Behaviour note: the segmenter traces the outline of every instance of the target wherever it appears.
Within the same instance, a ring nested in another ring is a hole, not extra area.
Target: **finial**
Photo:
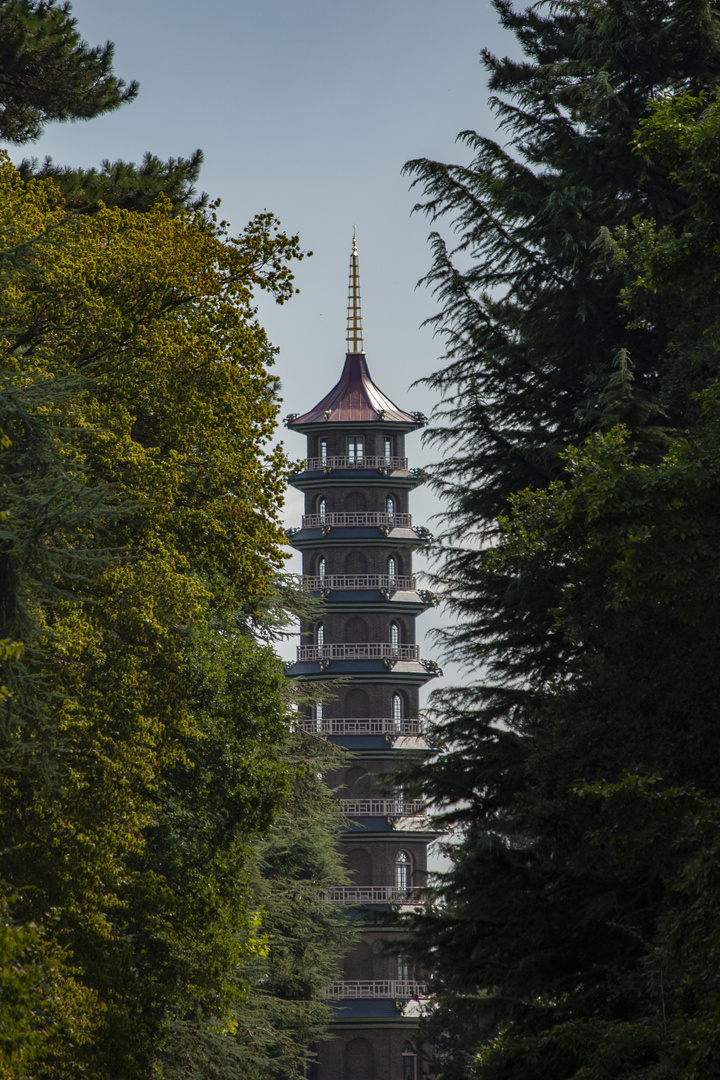
[[[362,326],[359,275],[359,264],[355,233],[354,229],[353,236],[353,242],[350,260],[347,324],[347,352],[351,354],[364,353]]]

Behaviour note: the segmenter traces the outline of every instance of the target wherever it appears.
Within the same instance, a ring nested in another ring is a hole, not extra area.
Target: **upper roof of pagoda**
[[[347,355],[341,378],[333,388],[313,409],[302,415],[292,414],[286,418],[287,426],[298,431],[311,430],[317,425],[323,426],[328,423],[358,425],[400,423],[406,431],[424,425],[426,418],[420,413],[408,413],[398,408],[375,384],[370,375],[364,353],[360,299],[359,264],[355,234],[353,242],[350,260],[347,327]]]
[[[309,427],[338,423],[363,424],[401,424],[406,431],[422,426],[426,418],[419,413],[408,413],[397,407],[372,381],[364,353],[348,353],[341,378],[333,388],[313,409],[302,415],[292,415],[287,418],[287,427],[301,431]]]

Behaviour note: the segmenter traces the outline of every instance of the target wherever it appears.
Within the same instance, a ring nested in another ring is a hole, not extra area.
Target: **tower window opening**
[[[323,705],[322,701],[318,701],[315,706],[315,727],[317,732],[322,732],[323,715]]]
[[[411,866],[411,860],[407,851],[400,850],[396,852],[395,861],[395,885],[401,894],[405,893],[410,889]]]
[[[389,519],[393,520],[395,513],[395,501],[392,495],[388,495],[386,498],[386,513]]]
[[[385,436],[383,442],[384,452],[384,456],[387,462],[392,456],[392,438]]]
[[[395,557],[391,556],[388,560],[388,576],[390,585],[394,585],[396,581],[396,576],[397,566]]]
[[[402,1080],[417,1080],[417,1069],[416,1067],[417,1057],[415,1049],[409,1041],[404,1044],[401,1054],[402,1070]]]
[[[317,564],[318,576],[322,579],[324,579],[326,575],[326,561],[324,557],[320,557]]]
[[[395,693],[392,697],[392,719],[395,721],[400,721],[403,717],[403,704],[401,694]]]
[[[393,650],[398,650],[400,645],[400,631],[397,623],[394,622],[390,624],[390,643]]]
[[[364,446],[363,437],[354,437],[349,437],[347,442],[348,458],[351,463],[358,463],[362,462],[364,455]]]
[[[324,465],[327,463],[328,455],[328,443],[327,439],[322,438],[319,442],[319,447],[321,463]]]
[[[320,520],[324,523],[326,519],[327,509],[327,505],[325,497],[321,497],[318,503],[318,512]]]
[[[406,982],[411,980],[412,976],[412,970],[410,962],[404,956],[397,956],[397,973],[398,980]]]
[[[322,623],[318,625],[316,632],[316,646],[321,650],[325,643],[325,633],[323,624]]]

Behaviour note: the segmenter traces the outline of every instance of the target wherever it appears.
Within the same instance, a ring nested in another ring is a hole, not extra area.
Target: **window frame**
[[[356,436],[348,436],[346,445],[348,461],[354,464],[362,463],[365,457],[364,436]]]

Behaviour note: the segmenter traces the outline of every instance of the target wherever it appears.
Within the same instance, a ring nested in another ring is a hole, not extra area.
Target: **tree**
[[[436,738],[447,743],[447,753],[414,772],[414,782],[462,832],[440,906],[414,921],[419,959],[435,970],[440,1006],[435,1026],[455,1033],[443,1046],[445,1075],[513,1078],[621,1076],[620,1051],[592,1064],[592,1053],[610,1033],[647,1018],[646,942],[655,940],[667,886],[662,868],[637,850],[634,862],[592,845],[592,837],[613,825],[599,803],[576,795],[574,785],[621,780],[623,770],[660,774],[666,784],[693,784],[714,798],[716,616],[672,609],[653,592],[608,607],[616,554],[588,507],[594,483],[606,480],[608,525],[633,540],[630,511],[657,510],[677,432],[709,423],[696,396],[717,377],[717,341],[706,334],[714,315],[694,296],[674,290],[670,265],[666,293],[640,298],[632,283],[646,268],[638,252],[650,230],[682,249],[684,227],[691,224],[698,191],[674,180],[678,158],[635,150],[638,126],[652,114],[651,99],[699,95],[718,75],[716,7],[702,3],[569,3],[517,13],[499,4],[502,21],[518,35],[528,60],[522,64],[485,57],[501,118],[516,154],[474,134],[464,136],[477,156],[470,167],[410,162],[431,216],[451,215],[460,240],[453,254],[436,233],[430,278],[444,306],[435,323],[448,339],[447,366],[429,381],[446,399],[433,435],[445,452],[439,488],[448,501],[448,528],[437,574],[456,617],[443,637],[449,654],[481,674],[471,687],[436,694]],[[604,473],[596,460],[566,490],[586,495],[587,520],[572,518],[558,493],[576,459],[560,453],[624,421],[628,444],[601,443],[603,454],[619,454]],[[698,226],[693,260],[698,286],[713,264]],[[619,257],[613,240],[625,226],[631,239],[628,258]],[[622,1069],[645,1067],[635,1038]],[[501,1032],[504,1040],[475,1064],[475,1053]],[[498,517],[514,515],[508,535],[499,530]],[[546,490],[554,510],[541,511]]]
[[[226,1030],[199,1024],[197,1012],[171,1024],[160,1057],[163,1077],[245,1078],[255,1080],[303,1080],[313,1044],[325,1035],[332,1008],[323,990],[337,976],[338,962],[355,938],[355,929],[345,913],[325,900],[324,893],[347,878],[335,841],[341,821],[336,804],[320,775],[337,764],[339,753],[319,738],[296,732],[289,734],[282,757],[289,770],[289,788],[284,805],[267,834],[253,843],[250,858],[249,888],[262,915],[264,948],[244,957],[237,976],[244,990]]]
[[[0,138],[20,145],[39,138],[47,122],[94,118],[135,99],[139,85],[134,81],[128,86],[112,73],[114,46],[109,42],[102,47],[91,48],[79,36],[69,3],[59,3],[55,0],[0,0]],[[40,165],[36,159],[24,159],[19,166],[23,179],[51,177],[64,194],[68,208],[93,213],[100,203],[144,212],[162,193],[177,209],[199,210],[207,207],[208,195],[197,196],[195,188],[203,158],[199,149],[189,158],[172,158],[165,163],[148,151],[140,167],[134,163],[104,161],[99,169],[57,166],[49,157]]]
[[[4,162],[0,179],[0,270],[2,478],[5,513],[0,514],[0,622],[9,635],[0,653],[9,686],[4,704],[0,790],[3,873],[0,1071],[6,1077],[270,1077],[303,1076],[311,1042],[322,1037],[330,1009],[322,993],[352,932],[349,923],[321,897],[344,878],[333,842],[339,816],[319,773],[329,762],[327,747],[291,728],[283,668],[268,644],[295,599],[283,578],[278,515],[287,464],[282,452],[263,448],[277,418],[276,381],[267,373],[274,354],[254,316],[253,292],[266,287],[281,304],[293,291],[288,262],[302,254],[269,214],[260,215],[235,239],[195,187],[203,155],[199,150],[188,159],[103,162],[98,171],[24,161],[17,172]],[[78,37],[68,7],[49,3],[3,3],[5,67],[16,79],[0,83],[6,138],[20,142],[36,137],[47,120],[94,116],[135,96],[111,75],[112,46],[91,51]]]
[[[90,118],[115,109],[136,96],[139,84],[132,82],[128,85],[112,74],[113,44],[91,48],[80,37],[68,3],[58,3],[54,0],[1,0],[0,12],[0,138],[16,143],[24,143],[38,139],[46,122]]]
[[[720,741],[715,705],[719,688],[716,658],[720,635],[717,548],[720,508],[717,500],[719,388],[704,395],[701,420],[691,438],[676,439],[659,465],[643,464],[620,432],[593,438],[585,450],[567,455],[568,480],[516,496],[500,545],[488,559],[488,568],[542,577],[560,563],[568,567],[567,586],[555,614],[566,636],[579,647],[564,678],[545,685],[543,708],[518,731],[523,747],[523,784],[495,815],[494,826],[476,821],[469,829],[475,871],[493,875],[478,906],[467,865],[452,872],[459,885],[438,921],[456,950],[459,923],[475,943],[475,953],[454,976],[485,988],[484,1012],[500,1020],[500,1036],[483,1050],[473,1074],[482,1077],[695,1076],[699,1061],[706,1060],[717,1038],[710,958],[703,962],[696,943],[711,930],[720,897],[707,872],[715,849],[703,822],[717,813],[719,786],[714,763]],[[683,809],[672,830],[667,823],[678,807]]]
[[[251,306],[254,287],[268,288],[281,303],[293,291],[287,262],[299,254],[297,240],[279,234],[271,215],[261,215],[235,240],[209,214],[176,213],[166,200],[142,214],[107,208],[87,217],[70,214],[50,180],[24,182],[7,162],[0,169],[0,219],[5,251],[0,306],[2,321],[2,427],[8,440],[1,461],[6,519],[0,523],[3,637],[23,644],[22,653],[3,664],[9,695],[2,705],[4,770],[1,779],[3,874],[15,924],[40,926],[51,963],[84,988],[93,1029],[68,1059],[76,1016],[68,993],[58,1030],[45,1041],[33,1075],[146,1076],[181,986],[196,985],[222,1009],[234,957],[260,947],[251,892],[241,887],[243,844],[268,825],[285,789],[289,770],[280,759],[286,736],[279,672],[266,679],[258,647],[249,642],[232,660],[245,679],[233,698],[244,709],[205,719],[193,657],[205,633],[220,642],[260,616],[283,560],[278,512],[286,467],[281,450],[262,451],[277,414],[276,383],[266,369],[273,356]],[[197,787],[186,783],[178,811],[177,776],[202,765],[219,802],[213,820],[208,809],[194,847],[178,834],[173,818],[189,814]],[[236,742],[224,738],[232,759],[204,760],[229,723]],[[153,845],[159,831],[176,838],[164,865]],[[173,882],[196,882],[192,911]],[[48,1018],[40,1014],[36,1024],[48,1035]]]
[[[57,165],[48,157],[40,165],[36,159],[24,159],[19,166],[19,172],[25,180],[33,176],[38,179],[51,178],[63,193],[67,208],[81,212],[95,212],[101,203],[107,206],[144,212],[162,195],[169,199],[175,210],[202,210],[208,205],[207,193],[197,196],[195,185],[198,179],[203,159],[202,151],[198,150],[189,158],[170,158],[166,163],[150,152],[145,154],[142,164],[103,161],[100,168],[75,168]]]
[[[546,613],[553,600],[520,582],[476,583],[480,547],[492,539],[495,518],[507,510],[507,496],[527,486],[544,487],[560,472],[558,452],[595,431],[629,419],[652,453],[667,426],[683,425],[692,411],[692,393],[705,383],[664,372],[670,330],[662,318],[641,327],[630,322],[622,302],[623,276],[611,256],[611,233],[638,215],[676,223],[687,212],[688,198],[669,180],[667,166],[633,153],[633,136],[652,99],[667,92],[715,85],[720,65],[715,5],[704,0],[634,0],[631,4],[577,0],[515,12],[505,0],[496,5],[503,25],[515,34],[527,58],[518,62],[482,54],[490,74],[491,102],[510,141],[509,148],[469,131],[460,136],[475,156],[468,166],[418,160],[405,166],[425,195],[418,207],[436,222],[448,216],[459,240],[453,253],[439,232],[432,233],[433,263],[427,279],[442,307],[432,322],[447,342],[446,365],[427,381],[445,399],[429,437],[444,450],[435,485],[448,506],[446,542],[438,551],[437,579],[455,616],[442,639],[449,655],[505,682],[562,666],[565,649]],[[504,717],[515,701],[499,689],[483,694],[482,715]],[[624,380],[620,414],[607,398],[629,358],[633,381]]]

